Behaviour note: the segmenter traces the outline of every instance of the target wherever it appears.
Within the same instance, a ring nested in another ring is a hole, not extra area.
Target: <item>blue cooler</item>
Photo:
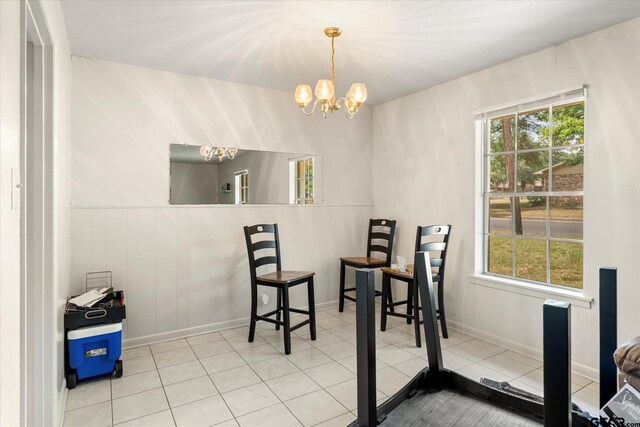
[[[111,374],[119,368],[121,376],[121,363],[119,359],[121,355],[122,345],[122,323],[108,323],[95,326],[88,326],[68,331],[69,367],[77,371],[77,379],[79,380],[106,374]]]

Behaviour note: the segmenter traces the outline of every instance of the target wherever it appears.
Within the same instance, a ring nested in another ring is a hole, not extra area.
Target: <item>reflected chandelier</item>
[[[238,148],[213,147],[207,146],[201,146],[200,149],[200,153],[206,162],[207,161],[211,160],[213,156],[217,157],[221,162],[225,156],[231,160],[234,158],[238,151]]]
[[[328,112],[332,112],[339,109],[344,106],[345,115],[350,119],[356,114],[358,110],[367,98],[367,90],[365,84],[361,83],[352,84],[345,97],[336,99],[335,94],[335,74],[334,57],[335,51],[334,44],[335,38],[341,36],[341,29],[336,27],[329,27],[324,30],[325,35],[331,38],[331,80],[325,79],[318,80],[315,89],[315,93],[316,99],[310,112],[305,109],[310,104],[313,99],[313,94],[309,85],[302,84],[297,86],[294,95],[295,100],[298,105],[306,115],[311,115],[315,110],[317,104],[320,103],[323,116],[325,119]]]

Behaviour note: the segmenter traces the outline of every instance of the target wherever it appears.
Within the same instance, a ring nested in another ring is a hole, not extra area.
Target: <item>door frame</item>
[[[53,200],[54,178],[53,173],[54,157],[54,49],[45,14],[40,0],[25,0],[21,6],[21,126],[20,164],[22,188],[20,213],[21,219],[21,342],[21,424],[27,426],[56,425],[54,403],[57,394],[54,362],[55,342],[57,338],[54,311],[54,270],[53,231],[54,217]]]

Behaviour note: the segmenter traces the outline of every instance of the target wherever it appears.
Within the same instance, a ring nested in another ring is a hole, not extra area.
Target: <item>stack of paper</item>
[[[74,304],[79,307],[90,307],[97,303],[98,301],[102,300],[111,288],[106,287],[99,289],[93,289],[83,294],[76,297],[70,299],[70,302]]]

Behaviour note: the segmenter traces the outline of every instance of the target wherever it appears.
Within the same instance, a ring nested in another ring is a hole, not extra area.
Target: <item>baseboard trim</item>
[[[181,329],[150,335],[140,337],[128,338],[123,340],[123,348],[126,349],[153,344],[160,342],[189,337],[206,333],[214,332],[233,328],[241,326],[245,326],[249,324],[249,317],[245,317],[236,319]],[[316,304],[316,311],[334,308],[338,307],[338,300]],[[300,309],[307,309],[307,306],[305,306]]]
[[[59,427],[63,427],[64,423],[64,419],[66,411],[66,407],[68,394],[68,390],[66,386],[66,377],[63,381],[63,385],[62,390],[58,395],[60,400],[58,406],[59,413],[58,416],[59,421],[58,424]]]
[[[543,353],[541,349],[520,343],[488,332],[471,326],[460,323],[456,321],[447,319],[447,322],[452,328],[464,333],[484,340],[493,344],[501,346],[520,354],[530,357],[539,361],[543,361]],[[599,381],[599,370],[589,366],[572,361],[572,372],[585,377],[593,381]]]

